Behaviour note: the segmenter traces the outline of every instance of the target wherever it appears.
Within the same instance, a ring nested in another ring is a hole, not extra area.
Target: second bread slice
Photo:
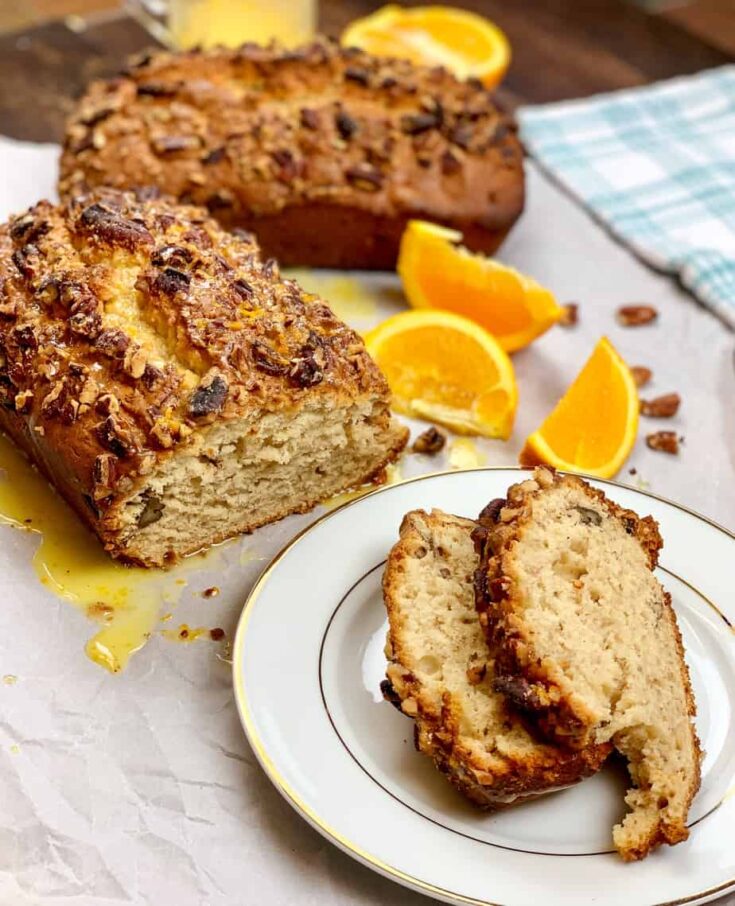
[[[451,783],[478,805],[489,807],[572,784],[598,770],[611,748],[605,744],[574,751],[536,741],[525,728],[521,719],[507,710],[504,697],[493,689],[493,663],[476,614],[472,580],[478,561],[471,536],[476,523],[438,512],[414,511],[406,515],[400,528],[400,539],[390,553],[383,580],[384,596],[390,623],[387,651],[390,662],[386,672],[394,699],[404,712],[415,719],[416,747],[431,758]]]

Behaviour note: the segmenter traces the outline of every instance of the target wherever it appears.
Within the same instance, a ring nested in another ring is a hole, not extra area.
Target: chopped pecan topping
[[[278,171],[277,175],[278,179],[286,183],[294,181],[300,174],[301,170],[301,166],[289,149],[280,149],[273,152],[271,156],[278,167]]]
[[[187,293],[190,283],[190,277],[185,273],[175,268],[169,267],[165,267],[161,272],[157,274],[153,281],[153,288],[164,295],[173,297],[179,293]]]
[[[500,576],[488,580],[486,584],[486,596],[490,602],[497,603],[506,598],[511,586],[511,582],[509,578],[505,576]]]
[[[568,303],[562,307],[563,312],[558,324],[563,327],[570,327],[575,326],[578,322],[578,317],[579,307],[578,303]]]
[[[315,359],[312,353],[308,353],[305,357],[298,359],[292,366],[289,372],[289,379],[296,387],[305,388],[317,385],[323,380],[324,376],[322,368]]]
[[[14,264],[22,276],[28,280],[32,279],[35,273],[34,262],[31,260],[38,257],[38,250],[34,244],[28,244],[19,249],[14,250],[11,257]]]
[[[363,191],[374,192],[378,191],[381,187],[383,183],[383,176],[381,172],[371,167],[364,165],[357,165],[346,169],[345,175],[349,183],[354,187]]]
[[[430,130],[438,128],[441,124],[441,115],[435,111],[431,111],[405,115],[401,117],[400,124],[401,131],[409,135],[417,135]]]
[[[9,232],[10,236],[14,243],[32,243],[48,233],[51,227],[47,221],[41,220],[37,220],[33,211],[12,220]]]
[[[358,129],[358,123],[348,114],[342,110],[339,110],[335,116],[335,125],[341,137],[346,140],[350,138]]]
[[[118,399],[111,393],[106,393],[99,396],[96,402],[95,409],[100,415],[106,416],[116,414],[120,409],[120,405]]]
[[[652,370],[644,366],[632,366],[630,370],[637,387],[640,388],[649,383],[653,375]]]
[[[209,151],[202,159],[202,163],[205,165],[213,165],[223,160],[225,156],[226,152],[224,147],[220,146]]]
[[[234,204],[234,197],[230,191],[226,189],[222,189],[215,192],[207,198],[206,205],[209,211],[213,212],[217,210],[231,208]]]
[[[135,379],[142,377],[146,366],[146,355],[143,349],[137,344],[131,343],[125,353],[123,360],[123,370],[128,374]]]
[[[526,678],[521,677],[499,676],[493,681],[493,687],[495,691],[506,696],[519,710],[528,711],[538,710],[541,706],[541,701],[537,693]]]
[[[98,203],[94,203],[86,208],[82,213],[78,223],[95,237],[112,245],[119,245],[132,249],[141,244],[153,244],[153,237],[144,225],[134,220],[126,218],[110,208]]]
[[[300,124],[305,128],[312,130],[317,130],[319,127],[319,116],[315,110],[307,108],[303,108],[300,112]]]
[[[632,327],[645,325],[650,323],[656,319],[658,314],[656,309],[648,305],[630,305],[620,307],[617,311],[617,319],[621,326]]]
[[[492,500],[483,508],[478,517],[477,521],[482,525],[492,527],[499,521],[500,513],[507,502],[505,498],[497,498]]]
[[[646,435],[646,444],[650,449],[674,455],[679,453],[679,439],[675,431],[660,431]]]
[[[130,342],[129,336],[117,329],[105,329],[98,334],[94,340],[94,345],[105,355],[111,358],[122,359]]]
[[[156,138],[152,141],[152,145],[155,151],[159,154],[170,154],[184,151],[199,150],[202,145],[202,140],[197,135],[167,135]]]
[[[464,150],[468,150],[472,141],[473,133],[473,129],[468,123],[460,122],[455,125],[450,131],[448,137],[451,142]]]
[[[234,280],[232,284],[233,288],[239,297],[245,301],[251,301],[254,295],[254,290],[251,284],[247,281],[239,277],[238,279]]]
[[[184,267],[192,261],[193,255],[190,250],[180,246],[172,245],[167,245],[156,249],[151,258],[151,263],[157,267],[163,267],[170,266],[180,268]]]
[[[136,450],[135,445],[132,440],[123,430],[113,415],[109,415],[104,421],[97,424],[94,429],[95,434],[101,445],[120,458],[125,458],[131,455]]]
[[[110,106],[103,106],[80,117],[79,122],[88,127],[94,126],[108,118],[114,113],[116,112],[116,107]]]
[[[446,443],[446,435],[439,431],[436,427],[432,426],[418,436],[412,446],[413,452],[423,454],[434,455],[442,450]]]
[[[396,692],[390,680],[385,679],[380,682],[380,689],[385,701],[391,704],[400,711],[401,709],[401,701],[400,697]]]
[[[38,343],[33,327],[29,324],[17,326],[13,331],[13,336],[18,346],[22,349],[37,349]]]
[[[370,83],[370,76],[368,71],[363,68],[355,66],[348,66],[345,70],[344,75],[345,79],[361,85],[364,87],[368,87]]]
[[[189,413],[192,417],[197,418],[219,412],[222,408],[228,392],[228,383],[219,375],[215,375],[206,383],[202,383],[194,392],[189,399],[188,408]]]
[[[28,390],[24,390],[16,394],[14,399],[14,403],[16,411],[23,414],[27,414],[31,410],[34,396],[32,391]]]
[[[675,393],[669,393],[650,400],[641,400],[640,405],[641,414],[648,417],[661,418],[673,417],[677,414],[681,401],[679,394]]]
[[[96,484],[105,489],[111,489],[114,484],[117,472],[116,465],[117,459],[112,453],[99,454],[95,459],[93,466],[93,479]]]
[[[145,96],[159,98],[168,98],[177,95],[177,88],[175,85],[158,82],[145,82],[137,85],[136,92],[138,96]]]
[[[447,149],[441,154],[440,163],[441,170],[444,175],[453,175],[461,170],[461,162],[451,150]]]
[[[289,363],[275,350],[260,341],[256,340],[251,347],[251,353],[253,361],[256,367],[267,374],[275,376],[281,376],[287,374],[289,369]]]

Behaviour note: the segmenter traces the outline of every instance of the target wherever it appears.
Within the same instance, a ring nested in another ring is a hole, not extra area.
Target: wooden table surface
[[[462,5],[492,18],[508,33],[513,49],[513,62],[501,92],[510,105],[555,101],[644,83],[731,62],[733,56],[689,30],[686,25],[667,17],[649,14],[623,0],[463,0]],[[59,141],[67,112],[90,79],[116,72],[127,55],[153,43],[147,32],[134,20],[123,14],[84,21],[76,18],[44,24],[27,31],[0,35],[0,133],[19,138],[40,141]],[[382,4],[366,0],[320,0],[322,30],[337,35],[346,23]]]

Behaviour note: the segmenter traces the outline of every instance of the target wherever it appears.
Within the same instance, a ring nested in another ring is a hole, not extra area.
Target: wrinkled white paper
[[[18,677],[13,685],[0,684],[0,906],[114,906],[134,903],[173,906],[381,904],[391,906],[429,902],[358,865],[310,829],[280,797],[260,770],[239,726],[231,688],[230,665],[216,656],[223,647],[203,639],[184,646],[156,635],[121,675],[109,675],[84,657],[83,644],[94,628],[81,615],[40,586],[30,565],[35,538],[0,527],[0,674]],[[560,300],[580,302],[578,327],[555,330],[515,358],[521,402],[513,441],[478,443],[489,465],[513,465],[522,441],[554,403],[602,334],[608,334],[629,362],[653,368],[654,380],[645,394],[679,391],[684,399],[679,418],[667,423],[644,420],[640,434],[666,427],[687,437],[678,458],[648,451],[642,437],[619,479],[637,487],[643,479],[653,492],[670,497],[732,528],[735,521],[735,420],[732,334],[670,281],[647,270],[535,170],[530,167],[528,211],[502,250],[502,257],[555,289]],[[298,531],[324,510],[291,518],[216,550],[199,573],[187,572],[188,583],[169,625],[222,626],[231,639],[247,593],[266,562]],[[58,149],[0,140],[0,215],[4,217],[53,192]],[[641,301],[660,309],[658,324],[628,331],[617,326],[612,313],[618,305]],[[404,477],[446,467],[446,453],[437,458],[407,456],[401,469]],[[393,277],[374,275],[363,278],[372,293],[397,286]],[[386,294],[378,315],[391,314],[398,305],[395,292]],[[220,596],[205,600],[200,592],[212,584],[221,587]]]

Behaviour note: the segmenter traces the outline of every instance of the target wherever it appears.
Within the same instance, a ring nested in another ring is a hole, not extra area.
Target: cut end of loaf
[[[344,407],[326,400],[295,412],[260,413],[256,417],[217,423],[161,463],[134,493],[109,514],[111,526],[105,537],[108,548],[117,557],[147,566],[168,565],[186,554],[294,513],[304,512],[334,494],[377,479],[386,466],[399,455],[407,440],[407,430],[392,419],[382,403],[363,402]]]
[[[681,638],[669,597],[653,575],[662,543],[655,521],[619,507],[581,479],[538,468],[529,479],[510,488],[507,501],[490,509],[480,538],[482,565],[477,584],[479,601],[491,642],[499,651],[497,668],[503,689],[516,706],[528,712],[548,736],[573,747],[610,741],[627,758],[633,786],[626,799],[631,811],[613,833],[615,844],[624,859],[640,859],[661,842],[675,843],[687,838],[687,812],[699,786],[701,753],[693,722],[695,708]]]

